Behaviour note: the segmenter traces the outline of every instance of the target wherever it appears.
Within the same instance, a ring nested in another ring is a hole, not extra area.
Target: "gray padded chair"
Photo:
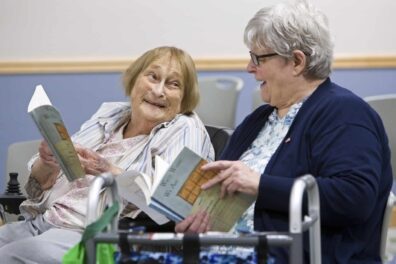
[[[41,141],[42,140],[33,140],[29,141],[23,141],[14,143],[9,145],[8,149],[6,167],[6,175],[5,179],[6,181],[4,186],[6,186],[9,179],[9,173],[14,172],[18,172],[18,181],[19,181],[22,193],[26,195],[24,188],[23,188],[26,183],[28,179],[29,175],[27,164],[31,157],[38,152],[38,147]]]
[[[228,128],[223,127],[219,127],[207,125],[205,125],[207,131],[210,137],[212,145],[213,145],[215,152],[215,160],[218,160],[223,150],[227,144],[233,132],[233,130]]]
[[[19,205],[26,199],[26,193],[24,187],[28,179],[29,175],[27,164],[31,157],[38,152],[38,147],[41,140],[33,140],[27,141],[17,142],[9,145],[8,149],[6,165],[6,173],[4,179],[4,192],[0,196],[0,205],[1,217],[3,221],[8,222],[18,220],[20,219]],[[16,183],[14,178],[11,182],[10,180],[10,173],[18,173],[17,178],[19,186]],[[11,185],[8,185],[9,181]]]
[[[396,94],[384,94],[386,95],[381,95],[366,97],[364,99],[380,116],[382,120],[388,137],[391,154],[391,162],[393,173],[394,180],[396,177]],[[383,262],[385,263],[386,259],[386,247],[388,231],[389,223],[392,216],[393,207],[396,200],[395,196],[391,193],[389,196],[386,208],[384,214],[381,236],[380,254]]]
[[[381,259],[383,263],[386,263],[387,259],[386,252],[386,247],[387,243],[388,231],[389,226],[392,216],[393,207],[396,201],[396,199],[395,195],[391,192],[390,193],[384,213],[382,225],[381,235],[380,248],[380,253]]]
[[[198,82],[200,90],[201,99],[199,104],[195,110],[203,122],[205,124],[224,127],[235,128],[235,119],[237,104],[240,92],[243,86],[243,81],[241,78],[230,76],[215,76],[213,77],[205,77],[199,78]]]
[[[364,99],[380,116],[384,124],[385,129],[388,137],[391,154],[391,161],[394,179],[396,179],[396,94],[387,94],[385,95],[372,96],[364,98]]]

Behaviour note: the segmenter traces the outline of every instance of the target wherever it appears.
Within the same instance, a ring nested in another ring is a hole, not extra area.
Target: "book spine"
[[[169,219],[176,222],[180,222],[180,221],[184,220],[184,217],[179,214],[178,214],[169,207],[166,206],[162,203],[156,199],[152,197],[149,207],[154,209],[156,210],[167,217]]]

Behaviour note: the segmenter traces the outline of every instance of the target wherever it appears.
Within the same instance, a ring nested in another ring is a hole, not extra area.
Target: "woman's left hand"
[[[236,192],[240,192],[256,196],[258,193],[258,188],[260,179],[260,175],[256,172],[240,161],[227,161],[217,161],[206,164],[200,168],[205,171],[213,170],[214,171],[219,171],[219,173],[212,179],[207,182],[200,187],[203,189],[207,189],[218,183],[221,184],[221,195],[222,199],[225,195],[232,195]]]
[[[75,146],[76,150],[79,156],[80,161],[83,168],[86,174],[94,175],[96,176],[101,174],[105,172],[109,172],[115,176],[123,172],[122,169],[120,169],[95,152],[89,149],[81,147],[82,146]]]

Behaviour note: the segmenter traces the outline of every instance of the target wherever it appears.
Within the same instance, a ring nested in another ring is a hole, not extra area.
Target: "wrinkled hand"
[[[39,156],[43,164],[45,165],[52,170],[59,170],[60,168],[58,163],[56,159],[45,140],[42,140],[40,143],[38,150]]]
[[[260,179],[260,175],[256,172],[240,161],[217,161],[208,163],[200,168],[204,171],[219,171],[219,173],[213,178],[201,186],[202,189],[207,189],[213,186],[218,183],[222,184],[221,185],[221,195],[222,199],[225,195],[232,195],[236,192],[240,192],[256,196],[258,193],[258,188]]]
[[[89,149],[77,145],[75,146],[77,153],[78,153],[81,164],[86,174],[94,175],[96,176],[101,174],[105,172],[109,172],[113,174],[113,175],[117,175],[121,173],[122,171],[121,169],[115,166],[104,158],[95,152]]]
[[[176,224],[175,228],[175,232],[180,233],[202,233],[206,232],[210,230],[209,216],[205,211],[201,211],[187,217],[182,221]]]
[[[60,167],[56,159],[45,140],[42,140],[38,148],[39,159],[34,162],[31,169],[31,175],[40,185],[41,190],[39,191],[50,189],[55,183],[58,175],[60,171]]]

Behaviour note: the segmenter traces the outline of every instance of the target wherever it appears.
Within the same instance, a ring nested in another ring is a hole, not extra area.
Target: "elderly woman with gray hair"
[[[245,43],[249,49],[251,59],[246,68],[260,83],[262,100],[267,102],[248,116],[236,129],[220,160],[203,166],[204,170],[220,171],[216,177],[202,186],[204,190],[216,184],[221,184],[222,195],[231,195],[238,192],[246,193],[256,197],[256,202],[242,217],[233,228],[233,232],[270,231],[288,231],[290,191],[294,180],[301,175],[310,174],[315,176],[320,191],[322,249],[323,263],[381,263],[379,252],[382,218],[392,182],[389,144],[379,115],[361,99],[348,90],[332,82],[329,77],[331,70],[333,47],[326,18],[320,11],[303,1],[290,4],[279,4],[259,10],[246,26],[244,37]],[[210,219],[204,211],[187,218],[176,225],[176,232],[204,232],[210,230]],[[288,253],[285,248],[270,248],[270,255],[276,258],[276,263],[287,263]],[[303,247],[307,264],[309,248],[305,240]]]

